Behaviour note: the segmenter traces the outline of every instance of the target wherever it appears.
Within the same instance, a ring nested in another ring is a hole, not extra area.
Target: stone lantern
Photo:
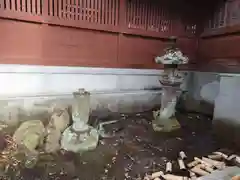
[[[189,60],[188,57],[184,56],[180,49],[176,47],[176,37],[171,37],[169,41],[169,47],[168,47],[164,50],[164,54],[162,56],[158,56],[155,58],[155,62],[163,65],[163,72],[160,76],[160,82],[162,86],[161,109],[153,112],[154,118],[153,123],[153,127],[155,131],[169,132],[174,130],[180,128],[180,125],[177,120],[175,116],[175,109],[178,97],[181,92],[181,88],[180,87],[183,82],[185,78],[185,73],[181,71],[179,71],[179,65],[186,64],[187,64]]]

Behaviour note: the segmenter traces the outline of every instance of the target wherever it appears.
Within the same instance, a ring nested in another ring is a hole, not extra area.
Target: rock
[[[43,124],[42,121],[38,120],[31,120],[29,121],[23,122],[20,126],[15,132],[13,136],[13,140],[19,145],[23,145],[30,151],[35,151],[36,147],[39,145],[43,144],[43,140],[45,135],[45,129]]]
[[[47,134],[45,146],[45,151],[48,153],[52,153],[58,151],[60,148],[60,142],[61,134],[68,126],[70,121],[70,117],[66,107],[61,109],[55,109],[47,126]]]
[[[49,129],[50,127],[60,131],[61,132],[63,132],[68,126],[70,121],[70,117],[68,111],[66,110],[61,110],[59,111],[54,111],[52,115],[49,123],[48,125]]]
[[[60,148],[60,143],[61,133],[60,131],[55,129],[51,129],[49,132],[48,136],[46,138],[45,148],[45,152],[49,153],[58,151]]]

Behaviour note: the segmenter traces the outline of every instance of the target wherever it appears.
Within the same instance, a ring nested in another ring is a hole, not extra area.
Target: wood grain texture
[[[138,36],[132,36],[116,33],[110,33],[102,31],[72,28],[42,24],[16,21],[12,20],[6,20],[0,19],[0,38],[2,42],[0,45],[0,63],[5,64],[20,64],[43,65],[68,66],[106,67],[125,68],[151,68],[155,69],[163,67],[154,63],[154,58],[161,53],[166,46],[166,42],[160,39]],[[188,54],[193,57],[195,48],[193,39],[184,38],[179,40],[179,46]]]
[[[90,31],[59,27],[55,26],[48,26],[44,28],[43,53],[43,57],[53,61],[47,61],[48,65],[62,65],[60,64],[75,66],[101,66],[106,67],[109,65],[111,66],[115,64],[116,66],[117,58],[117,34],[106,33],[95,31]]]
[[[119,64],[126,66],[124,67],[135,68],[157,68],[162,66],[156,64],[154,60],[155,57],[160,54],[165,47],[166,47],[166,43],[160,40],[145,38],[133,36],[127,36],[123,35],[119,37],[119,56],[118,60]]]

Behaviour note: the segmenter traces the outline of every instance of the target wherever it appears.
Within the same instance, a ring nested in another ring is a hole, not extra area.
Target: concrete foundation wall
[[[72,67],[52,67],[36,66],[14,65],[0,65],[0,81],[1,85],[0,92],[0,118],[8,120],[15,114],[19,114],[27,118],[31,118],[44,114],[51,105],[57,103],[71,104],[72,98],[72,92],[80,88],[84,88],[92,93],[91,100],[91,108],[93,112],[99,111],[101,115],[105,116],[110,112],[136,112],[148,110],[160,105],[161,99],[161,86],[158,80],[161,72],[160,70],[148,70],[126,69],[96,68]]]

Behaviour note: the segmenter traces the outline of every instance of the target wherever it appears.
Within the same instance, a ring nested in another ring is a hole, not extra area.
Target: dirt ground
[[[114,120],[118,120],[120,122],[106,126],[107,132],[113,136],[109,138],[105,138],[101,139],[96,150],[79,155],[62,151],[54,155],[43,155],[40,159],[36,167],[32,169],[20,169],[8,172],[5,179],[23,179],[46,180],[94,180],[113,180],[138,179],[143,178],[145,174],[165,169],[165,165],[167,161],[173,161],[173,171],[178,174],[182,174],[176,162],[179,151],[184,150],[188,157],[187,161],[191,161],[194,156],[202,156],[207,155],[223,146],[215,141],[211,129],[211,118],[198,114],[178,114],[177,116],[182,127],[180,130],[170,133],[159,133],[153,132],[151,123],[152,119],[152,112],[147,112],[139,114],[121,114],[101,120],[101,121]],[[4,179],[3,175],[1,179]]]

